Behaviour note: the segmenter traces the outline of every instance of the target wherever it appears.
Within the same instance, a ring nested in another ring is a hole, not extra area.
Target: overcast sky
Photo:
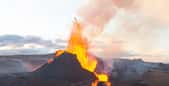
[[[80,0],[72,0],[74,1],[68,0],[1,0],[0,3],[0,35],[9,34],[15,34],[23,36],[27,35],[31,35],[38,36],[42,37],[46,39],[55,39],[55,38],[63,36],[66,37],[69,32],[70,32],[68,26],[71,23],[76,11],[79,6],[81,2]]]
[[[76,12],[80,5],[81,5],[82,1],[78,0],[72,0],[74,1],[68,0],[1,0],[0,3],[0,55],[24,54],[39,54],[44,53],[42,54],[54,52],[57,49],[62,49],[64,48],[66,44],[65,40],[67,40],[70,33],[70,24],[72,24],[72,22],[75,16]]]
[[[80,17],[85,23],[88,28],[103,28],[103,32],[96,38],[93,44],[96,46],[92,49],[95,53],[102,52],[103,56],[110,57],[117,56],[121,56],[125,57],[132,55],[138,55],[145,58],[146,56],[157,57],[156,61],[160,60],[161,57],[169,58],[169,1],[167,0],[82,0],[21,0],[1,0],[0,3],[0,54],[37,54],[54,52],[57,49],[61,49],[65,48],[68,37],[71,31],[70,27],[75,16],[76,17]]]

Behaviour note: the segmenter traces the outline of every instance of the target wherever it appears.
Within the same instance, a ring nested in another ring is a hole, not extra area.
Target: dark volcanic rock
[[[52,63],[48,64],[48,63],[44,65],[40,68],[34,72],[34,76],[42,78],[55,79],[67,81],[76,82],[90,80],[95,80],[96,78],[93,73],[90,72],[83,69],[82,68],[76,57],[77,56],[66,52],[64,53],[58,57],[56,57]]]
[[[0,86],[90,86],[90,83],[95,80],[96,80],[96,78],[94,74],[86,70],[82,69],[82,68],[75,55],[66,52],[61,55],[55,58],[53,62],[49,64],[47,63],[45,64],[41,67],[35,71],[30,73],[22,74],[7,75],[7,76],[0,77]],[[84,82],[86,83],[83,83]]]

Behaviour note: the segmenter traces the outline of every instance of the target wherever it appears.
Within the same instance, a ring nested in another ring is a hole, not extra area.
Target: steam
[[[167,24],[169,24],[169,9],[168,11],[169,7],[169,1],[167,0],[162,0],[164,1],[158,0],[135,0],[135,4],[137,5],[137,10],[138,10],[144,15],[154,19],[159,22]]]
[[[78,13],[79,13],[80,17],[85,21],[93,25],[95,25],[99,27],[103,27],[104,25],[105,24],[110,20],[113,15],[114,15],[115,11],[113,8],[113,4],[111,0],[103,0],[105,1],[101,0],[91,0],[88,4],[80,9]]]
[[[101,52],[104,54],[98,56],[109,57],[113,55],[119,55],[119,52],[123,52],[122,47],[122,41],[118,39],[112,39],[112,35],[109,35],[110,37],[105,36],[104,30],[107,28],[105,27],[110,21],[114,19],[114,18],[117,14],[119,9],[124,9],[128,10],[134,6],[134,0],[89,0],[86,4],[79,9],[78,13],[77,13],[80,18],[82,21],[86,30],[84,31],[85,35],[88,39],[92,41],[91,45],[92,45],[91,48],[92,48],[91,51],[95,53],[99,53]],[[93,42],[94,39],[95,40],[95,39],[97,40]],[[98,43],[99,42],[101,43]],[[99,51],[100,50],[102,51]]]
[[[163,40],[169,40],[167,39],[160,40],[162,39],[160,38],[163,34],[163,32],[168,31],[167,33],[168,35],[169,31],[164,29],[169,29],[168,21],[169,21],[168,11],[169,3],[160,1],[162,0],[107,0],[89,0],[85,5],[80,8],[77,14],[83,23],[85,28],[86,28],[86,32],[84,31],[85,35],[90,41],[93,40],[91,43],[90,51],[101,57],[103,60],[122,57],[126,57],[136,55],[156,55],[165,50],[160,45],[165,43],[169,43],[169,42]],[[159,5],[155,8],[154,5]],[[106,61],[108,64],[109,65],[109,61]],[[169,48],[169,46],[164,46]],[[160,41],[164,41],[163,42],[161,43]]]
[[[154,54],[153,52],[156,50],[158,50],[159,42],[162,29],[167,28],[167,26],[166,25],[160,24],[157,22],[143,16],[140,16],[140,15],[136,13],[137,14],[123,13],[119,12],[119,13],[113,20],[113,22],[117,22],[120,24],[116,27],[116,31],[113,32],[114,36],[118,37],[119,40],[123,40],[124,44],[124,50],[130,52],[129,50],[130,50],[134,53],[139,54]]]
[[[85,26],[91,29],[91,28],[95,28],[94,30],[96,33],[97,31],[99,35],[103,30],[106,23],[107,24],[112,18],[113,17],[116,15],[117,9],[118,7],[126,9],[130,7],[130,4],[134,3],[133,2],[133,0],[88,0],[88,1],[85,5],[80,8],[77,14],[78,14],[78,15],[86,25]]]
[[[78,15],[83,23],[86,30],[84,31],[85,35],[89,40],[91,43],[90,51],[95,54],[102,57],[102,58],[115,56],[119,56],[121,54],[118,52],[123,52],[122,47],[122,42],[119,40],[112,39],[112,36],[108,37],[105,36],[103,32],[104,32],[105,26],[116,16],[117,12],[118,9],[120,8],[128,10],[128,9],[133,2],[133,0],[125,0],[127,1],[121,0],[89,0],[87,4],[80,8],[79,12],[78,10]],[[106,61],[107,65],[110,67],[106,66],[106,70],[108,73],[107,69],[111,69],[112,67],[111,63],[110,61],[110,65],[108,61]],[[100,49],[102,51],[97,51]],[[95,41],[92,40],[96,39],[95,40]],[[99,43],[100,41],[100,45]]]
[[[165,39],[161,40],[161,36],[163,36],[163,32],[169,31],[164,29],[168,29],[168,23],[166,22],[169,16],[164,14],[168,14],[168,10],[167,9],[169,5],[168,5],[166,0],[166,3],[162,2],[159,0],[150,1],[144,0],[143,1],[137,0],[90,0],[83,6],[79,9],[78,14],[80,18],[85,25],[86,31],[87,31],[85,36],[90,40],[92,40],[96,39],[97,40],[91,43],[91,48],[96,48],[91,51],[97,51],[99,54],[102,53],[102,56],[109,57],[118,57],[132,54],[151,55],[155,55],[160,53],[163,51],[167,51],[162,48],[161,49],[161,44],[168,43],[168,41],[164,41]],[[159,5],[161,7],[154,7],[154,4],[150,2],[155,2],[155,5]],[[161,15],[155,15],[151,14],[154,12],[158,14],[158,13]],[[163,10],[159,10],[159,8],[163,8]],[[148,8],[150,7],[153,9],[145,9]],[[159,41],[163,41],[162,43]]]
[[[103,28],[105,24],[107,24],[112,17],[116,14],[117,8],[122,8],[127,9],[131,7],[133,3],[134,0],[90,0],[86,5],[82,6],[78,12],[78,14],[84,21],[93,25],[96,25]]]

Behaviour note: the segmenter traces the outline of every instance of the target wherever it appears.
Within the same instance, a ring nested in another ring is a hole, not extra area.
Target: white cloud
[[[52,53],[56,51],[54,50],[60,49],[64,49],[65,47],[65,41],[63,40],[57,39],[57,42],[53,42],[50,40],[45,40],[41,38],[33,36],[26,36],[24,37],[16,35],[3,35],[5,36],[0,36],[0,55],[4,55],[19,54],[43,54]]]

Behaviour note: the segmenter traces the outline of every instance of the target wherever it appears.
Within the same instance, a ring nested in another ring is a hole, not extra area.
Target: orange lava
[[[98,79],[98,81],[102,81],[107,82],[108,80],[108,76],[105,74],[99,74],[95,72],[96,66],[97,66],[97,62],[96,58],[91,56],[88,52],[88,44],[89,46],[87,39],[82,35],[83,29],[80,23],[76,21],[74,23],[71,35],[70,34],[70,38],[68,42],[68,47],[67,45],[66,51],[74,54],[77,55],[77,58],[80,63],[80,64],[82,68],[94,73]],[[96,85],[91,85],[94,86]]]
[[[80,23],[79,23],[76,21],[75,21],[72,33],[71,34],[68,44],[68,46],[66,50],[67,51],[76,55],[77,55],[77,58],[80,63],[82,67],[83,68],[91,72],[94,72],[95,69],[97,64],[97,60],[93,58],[90,58],[88,55],[88,51],[87,53],[88,48],[88,44],[87,39],[82,36],[82,31],[83,29],[81,27]]]
[[[64,50],[58,50],[57,52],[56,50],[55,56],[59,56],[64,53]]]
[[[52,58],[48,59],[48,64],[52,63],[54,60],[55,59]]]
[[[93,82],[92,82],[91,86],[98,86],[99,81],[97,80]],[[107,85],[105,86],[111,86],[111,83],[109,82],[103,82]]]

